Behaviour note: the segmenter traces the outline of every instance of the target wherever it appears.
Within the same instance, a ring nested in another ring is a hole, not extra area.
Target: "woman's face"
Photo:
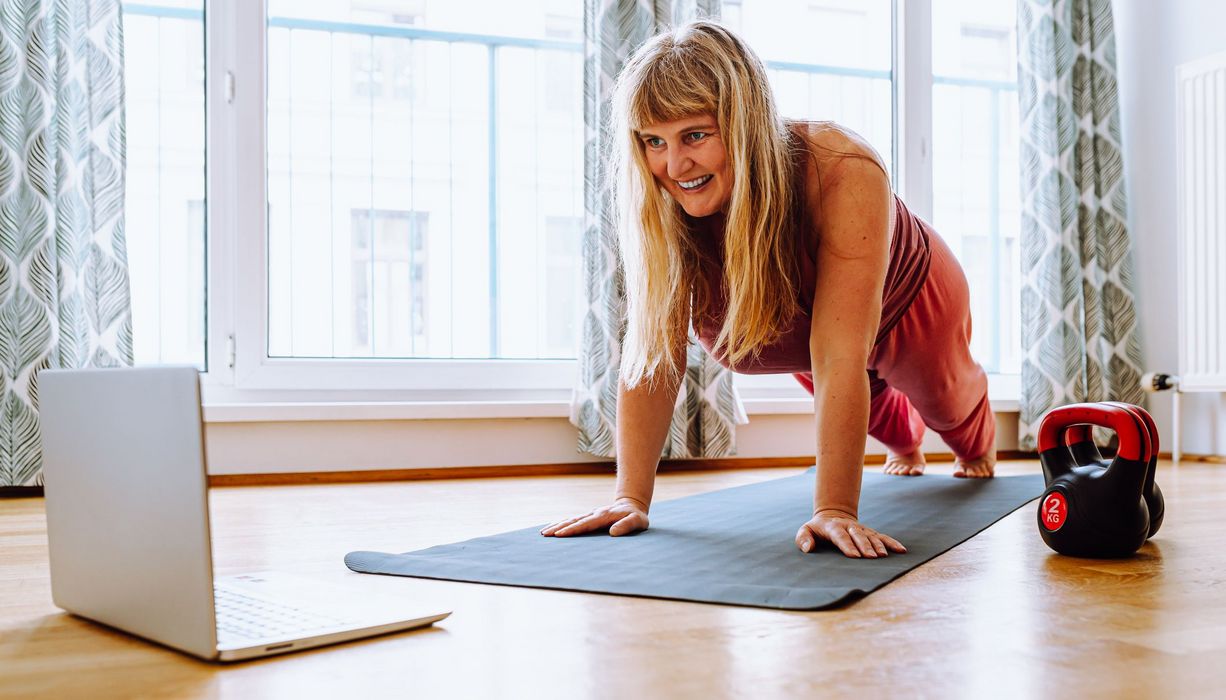
[[[723,211],[730,199],[731,187],[731,174],[728,166],[726,150],[713,115],[705,114],[646,126],[638,132],[651,171],[655,178],[691,217],[704,217]]]

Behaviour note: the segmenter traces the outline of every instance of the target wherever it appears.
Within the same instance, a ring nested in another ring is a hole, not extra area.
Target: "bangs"
[[[642,67],[642,73],[633,83],[637,88],[631,96],[628,112],[631,129],[637,132],[650,125],[691,117],[700,113],[716,114],[718,102],[716,84],[713,74],[697,61],[687,60],[679,46]]]

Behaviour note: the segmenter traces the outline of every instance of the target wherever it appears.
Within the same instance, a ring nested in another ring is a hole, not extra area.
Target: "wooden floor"
[[[1176,471],[1165,465],[1158,476],[1168,503],[1162,532],[1130,561],[1097,561],[1066,558],[1050,553],[1036,533],[1033,504],[879,591],[837,611],[805,613],[352,574],[341,564],[344,553],[354,549],[402,551],[538,524],[601,503],[611,491],[611,476],[577,476],[394,483],[230,488],[212,491],[216,566],[220,575],[273,567],[304,572],[363,591],[378,591],[435,602],[457,611],[436,628],[229,666],[206,663],[64,614],[50,600],[43,500],[33,498],[0,500],[0,697],[355,697],[712,698],[941,696],[978,697],[1220,697],[1226,680],[1226,551],[1222,546],[1226,507],[1226,467],[1186,463]],[[662,474],[657,494],[663,499],[794,474],[794,468]],[[1035,461],[1002,464],[1002,474],[1038,471]]]

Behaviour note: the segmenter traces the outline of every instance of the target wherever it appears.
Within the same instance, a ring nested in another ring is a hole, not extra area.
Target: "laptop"
[[[394,597],[382,599],[287,573],[265,572],[222,578],[213,576],[199,374],[194,366],[79,370],[43,370],[38,377],[44,463],[45,495],[53,601],[66,611],[208,660],[231,661],[256,658],[430,625],[450,615],[450,611]]]

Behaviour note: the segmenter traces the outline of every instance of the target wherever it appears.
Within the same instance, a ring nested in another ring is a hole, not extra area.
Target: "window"
[[[125,4],[128,110],[128,232],[137,361],[195,363],[238,390],[401,391],[414,397],[568,396],[583,311],[581,257],[583,214],[582,1],[558,0],[500,3],[481,0],[154,0]],[[899,3],[894,0],[723,0],[722,16],[761,53],[785,117],[836,121],[860,132],[887,161],[898,191],[950,241],[971,278],[976,354],[991,372],[1017,372],[1017,121],[1013,0]]]
[[[972,353],[991,373],[1020,374],[1020,264],[1019,249],[1020,207],[1018,108],[1016,65],[1015,0],[948,0],[933,4],[932,26],[933,186],[934,225],[959,258],[970,283],[973,324]]]
[[[892,0],[724,0],[722,20],[744,37],[766,64],[778,104],[784,117],[819,121],[830,120],[853,129],[871,143],[891,167],[893,159],[892,16]]]
[[[519,3],[513,7],[480,2],[420,2],[413,6],[387,2],[307,3],[270,0],[267,15],[269,356],[276,357],[355,358],[574,358],[576,349],[572,306],[546,303],[546,280],[561,267],[579,270],[579,246],[549,245],[559,235],[556,220],[574,221],[582,215],[581,5],[578,1]],[[365,250],[366,271],[347,251]],[[573,224],[564,233],[579,238],[582,228]]]
[[[544,291],[540,296],[546,307],[542,311],[548,319],[557,319],[545,329],[545,336],[541,340],[547,352],[562,355],[572,347],[582,322],[580,296],[582,285],[581,269],[572,262],[580,257],[582,227],[582,217],[549,216],[546,220],[546,234]]]
[[[124,18],[127,157],[125,223],[132,302],[134,353],[137,364],[188,363],[206,370],[205,281],[206,263],[204,78],[205,72],[202,0],[167,0],[124,6]]]
[[[723,20],[738,30],[765,60],[781,111],[785,117],[836,121],[862,134],[886,160],[897,190],[915,213],[929,219],[959,257],[970,283],[974,329],[971,351],[990,373],[1017,374],[1020,367],[1020,291],[1017,235],[1019,215],[1015,0],[944,0],[932,3],[898,3],[888,0],[724,0]],[[790,378],[753,375],[737,377],[746,397],[791,396],[799,394]],[[1005,380],[998,391],[1006,394],[1012,384]]]

